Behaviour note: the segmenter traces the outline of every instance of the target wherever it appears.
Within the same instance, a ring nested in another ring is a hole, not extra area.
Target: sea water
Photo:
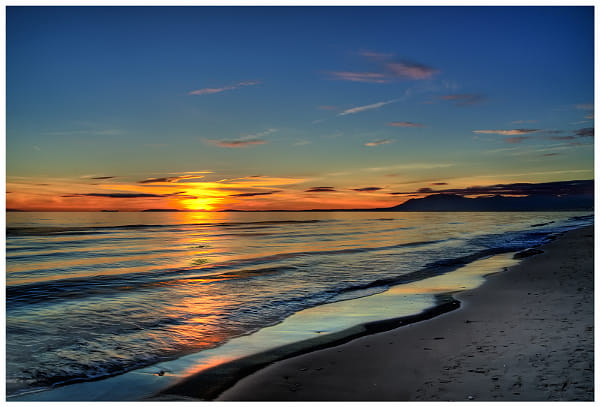
[[[593,214],[583,212],[529,213],[284,212],[60,213],[7,213],[6,266],[6,385],[8,396],[116,375],[169,360],[221,360],[248,353],[260,337],[258,351],[276,345],[273,328],[302,326],[303,318],[309,318],[312,331],[332,331],[392,313],[400,316],[431,306],[431,294],[437,291],[453,291],[457,287],[440,289],[440,281],[458,275],[464,266],[496,254],[513,252],[542,244],[558,233],[593,223]],[[396,295],[395,308],[381,313],[368,298],[387,291]],[[350,308],[363,310],[359,319],[346,318],[340,309],[359,298],[364,298]],[[299,328],[287,340],[307,337]]]

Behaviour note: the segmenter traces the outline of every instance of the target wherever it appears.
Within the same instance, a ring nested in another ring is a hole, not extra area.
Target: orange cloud
[[[383,144],[387,144],[392,142],[392,140],[384,139],[386,140],[378,140],[370,142],[365,143],[365,146],[374,147],[372,146],[377,146]]]
[[[496,134],[508,136],[518,135],[522,135],[526,134],[540,131],[540,129],[514,129],[510,130],[477,130],[473,131],[474,133],[485,134]]]

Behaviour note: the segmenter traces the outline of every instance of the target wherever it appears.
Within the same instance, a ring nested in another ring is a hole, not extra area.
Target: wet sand
[[[542,248],[544,253],[529,257],[507,271],[490,276],[483,286],[455,295],[462,305],[459,309],[433,318],[389,331],[361,337],[344,344],[276,362],[242,379],[219,396],[217,400],[244,401],[329,401],[338,400],[371,401],[451,400],[499,401],[594,400],[594,264],[593,226],[570,232]],[[179,399],[187,399],[195,386],[192,380],[185,383],[186,394]]]

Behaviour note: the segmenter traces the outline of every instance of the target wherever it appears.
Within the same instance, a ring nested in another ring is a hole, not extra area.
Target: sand
[[[593,227],[586,227],[569,233],[543,247],[543,253],[525,259],[518,265],[489,277],[481,287],[454,295],[461,303],[460,308],[431,319],[381,333],[365,336],[344,344],[276,362],[242,379],[219,396],[217,400],[242,401],[438,401],[499,401],[594,400],[594,292]],[[193,381],[187,383],[187,390],[194,386]]]

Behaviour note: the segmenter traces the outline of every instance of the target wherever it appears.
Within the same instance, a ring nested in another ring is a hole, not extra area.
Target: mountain
[[[555,211],[594,210],[594,195],[580,195],[560,196],[542,195],[519,197],[507,197],[498,195],[490,197],[467,198],[463,196],[454,194],[434,194],[423,198],[411,199],[399,205],[380,210],[414,212],[443,211],[537,211]]]

